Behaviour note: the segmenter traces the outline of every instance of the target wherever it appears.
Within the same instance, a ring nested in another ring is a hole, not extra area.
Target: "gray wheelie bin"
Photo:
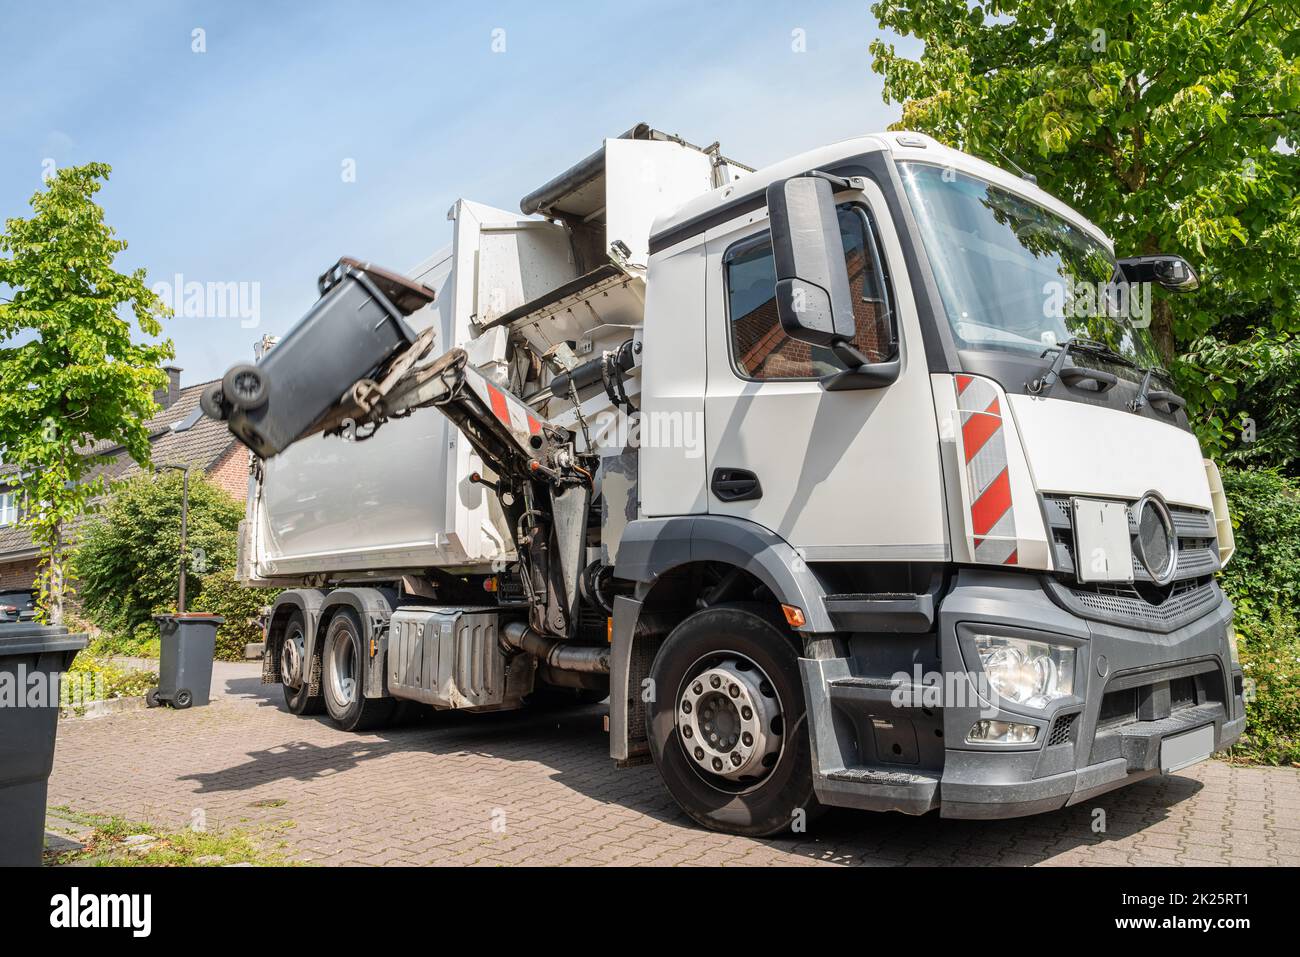
[[[24,622],[0,625],[0,866],[39,866],[42,857],[48,778],[52,770],[59,710],[59,676],[70,666],[78,651],[88,644],[85,634],[69,634],[66,628]]]
[[[159,686],[148,693],[147,702],[150,706],[166,703],[178,709],[209,704],[216,631],[225,620],[219,616],[200,613],[183,613],[157,616],[161,631]]]
[[[228,370],[219,387],[213,387],[202,405],[209,415],[227,420],[232,433],[262,458],[270,458],[294,442],[358,380],[365,378],[417,338],[403,317],[433,301],[433,291],[399,275],[353,259],[342,259],[317,281],[321,297],[309,311],[256,365],[239,364]]]

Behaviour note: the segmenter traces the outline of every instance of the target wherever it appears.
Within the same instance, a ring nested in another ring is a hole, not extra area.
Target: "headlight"
[[[1239,638],[1235,628],[1235,622],[1230,622],[1228,629],[1227,635],[1230,653],[1230,659],[1233,666],[1240,667],[1240,662],[1238,642]]]
[[[1076,652],[1072,647],[1025,639],[974,633],[973,639],[989,684],[997,695],[1009,702],[1029,708],[1042,709],[1054,700],[1072,695]]]

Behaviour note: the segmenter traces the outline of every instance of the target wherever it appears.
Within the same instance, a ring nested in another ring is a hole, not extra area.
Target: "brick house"
[[[201,471],[240,502],[247,500],[249,453],[230,434],[225,424],[203,416],[199,407],[199,395],[210,382],[180,388],[180,368],[167,365],[168,387],[155,393],[155,399],[163,408],[147,423],[154,466],[166,464],[190,465],[194,473]],[[32,587],[37,570],[36,550],[26,529],[17,524],[22,502],[4,479],[15,470],[0,464],[0,590]],[[111,461],[97,468],[92,474],[106,474],[113,480],[130,478],[142,472],[121,446],[101,443],[92,449],[92,454],[111,456]]]

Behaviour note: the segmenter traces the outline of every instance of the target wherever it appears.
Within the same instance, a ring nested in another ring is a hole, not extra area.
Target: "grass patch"
[[[70,850],[46,849],[44,863],[49,866],[64,865],[160,867],[219,866],[238,864],[261,866],[301,866],[281,853],[287,845],[280,832],[293,826],[292,822],[283,822],[253,831],[243,829],[171,830],[114,816],[80,813],[65,807],[51,807],[47,815],[47,828],[77,839],[84,847]]]

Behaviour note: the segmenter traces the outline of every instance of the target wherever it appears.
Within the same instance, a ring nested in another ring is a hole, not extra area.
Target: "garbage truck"
[[[461,199],[450,208],[451,246],[405,274],[343,258],[318,279],[319,300],[288,334],[211,386],[202,405],[253,451],[238,566],[243,583],[283,588],[265,615],[264,681],[281,684],[287,709],[359,731],[384,726],[404,702],[479,712],[604,701],[611,759],[619,768],[652,761],[674,801],[703,827],[752,836],[783,832],[831,806],[966,818],[1004,818],[1050,811],[1203,760],[1237,740],[1245,718],[1230,604],[1214,579],[1234,545],[1218,470],[1203,455],[1149,328],[1160,298],[1196,288],[1196,270],[1178,255],[1119,256],[1103,231],[1020,173],[1009,172],[914,132],[858,136],[757,170],[641,123],[523,197],[518,213]]]

